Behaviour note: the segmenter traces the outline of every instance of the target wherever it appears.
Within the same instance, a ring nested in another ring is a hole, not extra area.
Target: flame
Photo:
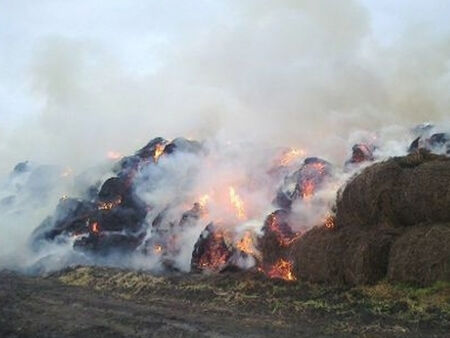
[[[331,230],[332,229],[334,229],[336,225],[335,222],[335,217],[333,215],[329,214],[328,214],[325,219],[324,222],[325,227]]]
[[[320,174],[323,174],[325,169],[325,164],[318,162],[310,164],[315,170],[319,171]]]
[[[228,235],[221,230],[217,230],[210,234],[211,237],[208,240],[207,250],[205,254],[202,255],[199,261],[199,266],[203,269],[214,271],[218,271],[224,266],[225,266],[229,258],[230,254],[229,249],[226,244]]]
[[[315,185],[313,181],[311,180],[307,180],[303,183],[302,188],[302,198],[305,199],[310,199],[314,193],[315,189]]]
[[[246,230],[243,236],[238,242],[236,245],[236,248],[241,251],[250,255],[255,256],[259,256],[255,249],[254,240],[251,232]]]
[[[122,203],[122,200],[120,196],[117,200],[108,202],[100,202],[98,205],[98,210],[110,210]]]
[[[237,216],[239,220],[244,220],[247,218],[244,206],[244,203],[240,196],[236,193],[235,189],[231,186],[230,185],[229,190],[230,201],[236,210]]]
[[[304,150],[300,149],[291,148],[290,150],[284,153],[280,161],[280,165],[283,166],[287,166],[294,160],[306,155],[306,153]]]
[[[285,232],[287,231],[282,229],[282,225],[275,214],[273,212],[269,217],[269,227],[272,232],[276,235],[278,242],[281,246],[287,247],[291,245],[295,240],[301,236],[301,232],[295,233],[293,233],[289,227],[289,232]]]
[[[157,163],[160,157],[163,153],[165,148],[164,144],[160,143],[156,145],[154,152],[153,158],[155,163]]]
[[[96,234],[99,233],[100,229],[98,222],[95,222],[91,224],[91,231]]]
[[[281,258],[267,271],[267,275],[271,278],[278,278],[283,279],[289,281],[293,281],[297,280],[292,270],[293,270],[293,264],[289,261]]]
[[[210,199],[210,196],[208,194],[204,194],[206,195],[202,195],[198,200],[198,203],[202,209],[205,209],[207,204]]]
[[[111,160],[117,160],[123,157],[121,153],[114,151],[108,151],[107,154],[107,158]]]
[[[154,244],[153,250],[154,254],[158,254],[157,255],[161,254],[163,249],[162,245],[156,244],[155,246]]]

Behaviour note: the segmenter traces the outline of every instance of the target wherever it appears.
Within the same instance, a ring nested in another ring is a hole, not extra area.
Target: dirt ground
[[[331,288],[300,282],[286,282],[279,280],[268,280],[259,273],[241,273],[214,275],[179,275],[156,277],[146,273],[107,268],[77,267],[46,277],[25,276],[6,271],[0,272],[0,337],[239,337],[328,337],[332,336],[387,337],[446,337],[450,331],[450,287],[448,283],[438,283],[432,287],[419,289],[400,285],[395,286],[382,282],[374,286],[342,289]]]

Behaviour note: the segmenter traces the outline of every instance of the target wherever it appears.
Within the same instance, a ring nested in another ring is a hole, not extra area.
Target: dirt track
[[[365,309],[352,306],[351,312],[341,316],[338,310],[329,310],[324,306],[326,297],[334,304],[335,294],[331,292],[322,293],[319,300],[313,299],[311,291],[300,291],[297,285],[288,285],[251,279],[250,284],[260,296],[255,296],[244,290],[248,301],[244,299],[237,312],[234,302],[239,297],[238,290],[243,282],[234,278],[222,277],[217,281],[206,279],[215,291],[211,295],[203,277],[187,281],[183,276],[181,280],[160,279],[158,284],[152,284],[153,277],[142,274],[104,269],[99,271],[93,270],[76,270],[46,278],[22,276],[7,272],[0,273],[0,337],[202,337],[258,337],[262,336],[283,337],[365,336],[370,337],[403,336],[444,337],[447,327],[435,322],[427,325],[412,325],[394,318],[375,316]],[[269,298],[267,289],[282,294],[296,291],[295,299],[304,297],[305,309],[298,311],[281,308],[293,302],[279,295],[280,304],[268,309]],[[131,286],[130,281],[136,280],[137,276],[149,284],[148,290],[137,284]],[[82,278],[86,278],[86,274],[94,274],[93,279],[81,286],[67,285],[79,283]],[[114,285],[123,285],[129,289],[116,290]],[[226,296],[221,290],[231,290]],[[335,309],[344,309],[340,303]],[[98,280],[104,284],[93,285]],[[320,304],[311,309],[310,304]],[[347,329],[351,323],[352,329]]]
[[[289,336],[296,335],[315,336],[319,334],[308,326],[284,329],[276,329],[276,323],[271,323],[271,319],[259,316],[237,316],[227,311],[205,312],[188,304],[184,304],[173,299],[158,300],[149,304],[140,304],[134,301],[109,296],[83,288],[64,285],[53,279],[32,278],[3,273],[0,278],[0,337],[7,337],[146,337],[150,336],[161,337],[190,337],[267,336]]]

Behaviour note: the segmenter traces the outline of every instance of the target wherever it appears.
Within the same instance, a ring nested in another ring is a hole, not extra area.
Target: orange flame
[[[325,227],[330,230],[335,228],[336,224],[335,223],[335,217],[333,215],[329,214],[328,214],[325,219],[324,222]]]
[[[230,255],[229,249],[227,245],[229,234],[225,233],[221,230],[217,230],[211,234],[210,243],[207,252],[200,258],[199,265],[202,269],[213,271],[219,271],[222,267],[226,265]]]
[[[308,180],[304,182],[302,188],[302,197],[305,199],[309,199],[314,194],[315,188],[315,183],[310,180]]]
[[[280,161],[280,165],[283,166],[287,166],[294,160],[306,155],[306,153],[304,150],[300,149],[291,148],[290,150],[284,153]]]
[[[163,153],[165,148],[164,144],[160,143],[156,145],[154,152],[153,158],[155,163],[157,163],[160,157]]]
[[[268,221],[269,223],[270,230],[276,234],[278,242],[281,246],[287,247],[289,246],[302,235],[300,232],[296,233],[292,233],[292,235],[288,234],[285,234],[281,228],[281,226],[280,222],[277,218],[277,217],[273,212],[269,217]]]
[[[210,196],[208,194],[204,194],[206,195],[202,195],[199,199],[198,202],[200,206],[202,209],[206,208],[206,206],[209,200],[210,200]]]
[[[292,270],[293,270],[293,264],[289,261],[281,258],[280,260],[279,260],[268,270],[267,275],[271,278],[276,278],[283,279],[289,281],[293,281],[297,280]]]
[[[243,236],[238,242],[236,245],[236,248],[241,251],[248,254],[256,257],[260,255],[255,250],[254,240],[251,232],[250,231],[246,231]]]
[[[108,202],[103,202],[99,203],[98,208],[98,210],[110,210],[122,203],[122,199],[119,197],[117,200]]]
[[[154,254],[158,254],[158,255],[162,253],[163,247],[161,245],[157,244],[155,246],[154,244],[153,250]]]
[[[325,166],[323,163],[316,162],[316,163],[311,164],[311,166],[322,174],[324,172]]]
[[[97,232],[98,234],[100,230],[98,222],[94,222],[93,224],[92,222],[91,229],[92,232],[97,234]]]
[[[229,190],[230,201],[236,210],[237,216],[239,220],[244,220],[247,218],[244,206],[244,203],[240,196],[236,193],[235,189],[231,186],[230,185]]]

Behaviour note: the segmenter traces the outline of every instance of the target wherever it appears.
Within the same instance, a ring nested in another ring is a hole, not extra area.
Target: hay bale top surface
[[[450,158],[442,155],[436,155],[422,150],[404,157],[396,157],[380,163],[375,164],[365,169],[351,180],[340,194],[337,201],[337,227],[371,227],[381,223],[385,223],[395,226],[406,226],[424,223],[443,222],[450,222]]]

